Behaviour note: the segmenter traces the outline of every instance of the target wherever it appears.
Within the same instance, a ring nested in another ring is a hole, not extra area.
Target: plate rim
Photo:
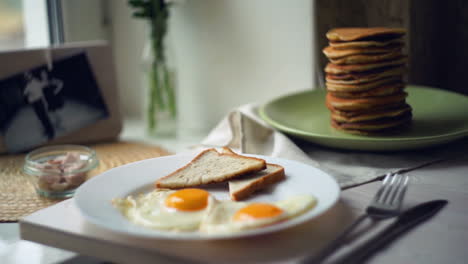
[[[167,159],[179,157],[195,156],[192,154],[182,153],[180,154],[151,158],[129,163],[118,167],[113,168],[93,177],[80,186],[76,191],[73,200],[74,203],[87,222],[104,229],[122,235],[129,237],[149,239],[162,239],[169,240],[190,241],[197,240],[201,241],[214,240],[225,240],[243,238],[268,234],[278,232],[303,224],[316,218],[325,213],[335,206],[341,196],[341,189],[335,178],[321,169],[308,164],[293,160],[276,157],[271,157],[262,155],[242,154],[248,156],[258,157],[266,159],[278,159],[307,166],[319,171],[328,178],[335,194],[328,207],[324,209],[320,212],[309,218],[303,219],[300,216],[278,225],[282,228],[280,228],[276,225],[269,226],[261,228],[226,234],[225,233],[213,234],[175,232],[160,230],[153,230],[147,234],[134,233],[111,226],[103,225],[100,220],[88,214],[80,205],[80,201],[82,196],[80,193],[84,191],[87,185],[93,184],[93,181],[97,181],[101,178],[106,177],[113,171],[122,167],[134,166],[138,163],[149,162],[149,160],[162,159]],[[147,230],[149,228],[137,227],[143,229]]]
[[[412,142],[417,141],[445,139],[452,137],[459,137],[468,135],[468,128],[459,131],[432,136],[412,137],[403,137],[393,138],[385,137],[363,136],[359,137],[354,134],[355,138],[347,138],[336,135],[325,135],[306,131],[289,127],[277,122],[268,115],[266,109],[268,107],[272,104],[278,101],[287,99],[289,97],[293,97],[308,93],[313,93],[326,92],[326,90],[318,89],[313,90],[305,90],[275,98],[259,106],[258,112],[261,118],[270,125],[280,130],[293,135],[305,137],[313,137],[325,139],[333,139],[351,142],[361,141],[362,142],[391,142],[396,140],[399,142]],[[468,96],[450,91],[439,89],[432,87],[417,85],[408,85],[407,88],[412,89],[438,90],[438,92],[447,93],[468,98]]]

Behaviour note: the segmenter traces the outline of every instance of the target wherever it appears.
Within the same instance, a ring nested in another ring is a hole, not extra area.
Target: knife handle
[[[340,248],[345,240],[345,238],[363,222],[368,216],[367,214],[363,214],[357,218],[354,222],[343,231],[333,240],[322,249],[319,252],[317,256],[316,254],[313,258],[303,260],[302,263],[312,264],[319,263],[320,263],[334,252],[339,248]]]
[[[340,261],[333,262],[336,264],[342,264],[362,263],[379,250],[397,238],[397,237],[430,218],[434,215],[449,202],[445,200],[436,200],[417,206],[407,211],[412,211],[411,214],[405,214],[372,238],[359,247],[356,251],[346,256]],[[431,212],[423,214],[426,207],[430,206],[433,207]],[[414,215],[419,217],[413,218]]]

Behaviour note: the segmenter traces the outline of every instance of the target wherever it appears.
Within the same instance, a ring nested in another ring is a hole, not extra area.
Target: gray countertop
[[[405,201],[405,208],[424,201],[436,199],[445,199],[450,202],[440,213],[424,224],[415,228],[389,245],[374,256],[369,262],[374,263],[465,263],[468,258],[466,247],[468,240],[468,210],[466,204],[468,200],[468,156],[460,159],[448,161],[423,168],[407,173],[412,179]],[[82,263],[87,264],[105,262],[95,258],[82,256],[70,251],[51,247],[20,239],[19,223],[0,223],[0,263],[8,264],[13,263],[39,263],[43,264],[56,263]],[[363,211],[379,186],[379,181],[344,190],[338,203],[330,210],[315,221],[321,224],[319,229],[309,243],[326,243]],[[196,139],[184,140],[169,139],[165,141],[147,141],[153,142],[176,152],[189,145],[198,142]],[[141,263],[152,262],[159,253],[154,252],[146,253],[141,256]],[[289,245],[297,251],[309,246],[302,241]],[[354,241],[339,253],[344,255],[355,247]],[[127,131],[122,135],[126,138],[135,139],[139,136]],[[164,262],[183,263],[184,261],[163,258]],[[281,258],[282,254],[277,253],[277,261],[284,262]],[[56,243],[58,247],[71,248],[64,246]]]

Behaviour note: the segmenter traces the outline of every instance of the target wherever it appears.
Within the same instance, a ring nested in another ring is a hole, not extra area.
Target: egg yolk
[[[246,221],[259,219],[266,218],[271,218],[282,214],[283,210],[273,205],[265,203],[253,203],[239,210],[234,214],[233,219],[235,221]]]
[[[172,208],[183,211],[196,211],[201,210],[207,207],[208,202],[209,192],[199,189],[192,188],[190,189],[185,189],[177,191],[171,194],[166,198],[165,203],[166,206]]]

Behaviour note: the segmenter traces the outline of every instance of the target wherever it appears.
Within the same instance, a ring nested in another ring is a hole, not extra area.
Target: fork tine
[[[395,181],[397,178],[395,174],[392,174],[392,176],[391,180],[386,186],[381,196],[383,196],[382,197],[379,202],[384,204],[387,199],[390,192],[391,192],[395,185]]]
[[[392,173],[387,173],[383,181],[381,186],[378,190],[376,194],[375,194],[372,202],[377,202],[380,198],[383,192],[387,185],[387,183],[390,179],[392,175]]]
[[[395,181],[394,187],[389,194],[389,200],[386,202],[390,204],[394,204],[395,198],[397,194],[401,189],[403,185],[404,181],[403,182],[404,176],[400,174],[397,174],[394,176],[398,178]]]
[[[404,178],[402,186],[397,196],[396,202],[398,207],[400,207],[402,205],[403,201],[407,188],[409,181],[409,176],[405,175]]]

